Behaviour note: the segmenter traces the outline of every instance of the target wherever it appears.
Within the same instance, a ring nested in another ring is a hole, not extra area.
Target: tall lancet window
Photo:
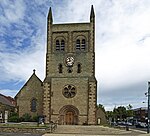
[[[81,65],[80,62],[77,66],[77,73],[81,73]]]
[[[76,50],[80,50],[80,40],[78,38],[76,41]]]
[[[36,98],[32,98],[31,103],[31,112],[36,112],[37,108],[37,102]]]
[[[83,50],[85,50],[86,46],[86,42],[85,39],[82,39],[81,48]]]
[[[60,50],[60,45],[59,40],[56,40],[56,51]]]
[[[60,50],[64,51],[65,49],[65,41],[63,40],[61,40],[61,46]]]
[[[63,71],[63,69],[62,64],[59,64],[58,69],[59,69],[59,73],[62,73]]]

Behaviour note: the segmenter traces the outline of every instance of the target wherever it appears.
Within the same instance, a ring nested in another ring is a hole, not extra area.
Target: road
[[[24,133],[12,133],[0,132],[0,136],[42,136],[42,134],[38,134]]]
[[[147,132],[147,128],[139,128],[141,127],[136,128],[135,126],[129,126],[129,131],[131,129],[143,131]],[[124,125],[117,125],[121,127],[127,127]]]
[[[142,131],[147,131],[147,128],[137,128],[134,126],[129,126],[129,128]]]

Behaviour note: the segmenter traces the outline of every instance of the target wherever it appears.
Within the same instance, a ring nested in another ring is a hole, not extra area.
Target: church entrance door
[[[65,124],[63,125],[77,125],[78,124],[78,120],[79,112],[77,108],[71,105],[67,105],[63,107],[60,109],[59,122],[59,124],[61,125]]]
[[[74,116],[73,112],[69,111],[66,113],[65,119],[66,119],[65,123],[66,121],[66,125],[74,125],[75,124],[74,121]]]

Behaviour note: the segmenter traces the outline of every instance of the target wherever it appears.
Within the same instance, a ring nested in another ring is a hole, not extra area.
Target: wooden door
[[[73,125],[74,123],[74,116],[73,112],[69,111],[66,113],[66,119],[65,117],[66,122],[65,120],[66,124],[67,125]]]

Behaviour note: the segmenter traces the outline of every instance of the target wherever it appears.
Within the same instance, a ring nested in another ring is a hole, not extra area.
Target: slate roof
[[[15,97],[14,96],[15,101],[18,95],[21,91],[30,81],[31,80],[34,78],[38,79],[41,83],[42,84],[43,83],[40,79],[35,73],[35,69],[34,68],[33,73],[26,83],[25,83],[18,93],[17,93]]]
[[[10,102],[12,101],[10,101],[6,98],[7,97],[1,94],[0,95],[0,103],[4,104],[5,105],[13,106],[14,108],[14,105]]]

